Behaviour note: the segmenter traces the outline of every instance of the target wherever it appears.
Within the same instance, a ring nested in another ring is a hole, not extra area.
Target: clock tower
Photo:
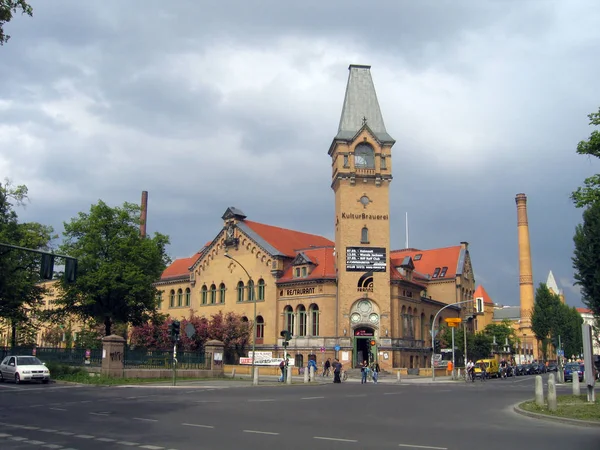
[[[392,179],[392,147],[395,142],[386,130],[371,75],[370,66],[350,65],[347,85],[338,132],[329,148],[332,164],[332,188],[335,194],[335,240],[338,289],[336,326],[336,336],[350,338],[348,345],[352,345],[354,365],[373,355],[371,347],[378,342],[379,336],[384,336],[383,330],[391,330],[390,319],[390,226],[389,185]]]

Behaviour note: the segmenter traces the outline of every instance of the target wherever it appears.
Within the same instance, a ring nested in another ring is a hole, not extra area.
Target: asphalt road
[[[66,449],[211,449],[226,450],[275,448],[288,449],[410,449],[453,450],[481,448],[486,450],[555,449],[599,450],[600,428],[587,428],[536,420],[512,412],[513,404],[533,397],[534,377],[520,377],[505,380],[491,380],[486,382],[427,385],[382,383],[362,385],[355,383],[308,385],[239,386],[228,382],[199,384],[176,387],[104,387],[61,385],[28,385],[0,384],[0,446],[2,450],[43,448]],[[559,392],[570,392],[568,386],[559,386]]]

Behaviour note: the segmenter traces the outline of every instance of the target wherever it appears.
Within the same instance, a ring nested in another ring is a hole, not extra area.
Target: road
[[[533,397],[534,377],[519,377],[510,379],[471,383],[448,383],[432,385],[380,383],[363,385],[356,383],[305,385],[242,386],[223,382],[190,384],[176,387],[102,387],[53,384],[49,385],[28,385],[0,384],[0,446],[3,450],[43,448],[60,449],[140,449],[159,450],[267,448],[296,449],[407,449],[454,450],[478,448],[488,450],[565,448],[583,450],[598,450],[600,428],[587,428],[536,420],[512,412],[513,404]],[[559,392],[569,392],[569,386],[559,386]]]

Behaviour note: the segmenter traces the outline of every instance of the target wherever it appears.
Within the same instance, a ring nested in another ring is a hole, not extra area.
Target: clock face
[[[360,301],[357,307],[357,309],[363,313],[367,313],[367,312],[371,311],[372,307],[370,302],[365,300],[361,301]]]
[[[374,323],[378,323],[379,322],[379,318],[378,314],[375,313],[371,313],[369,317],[370,322]]]
[[[362,196],[360,199],[360,203],[364,206],[366,206],[370,203],[370,199],[366,196]]]
[[[354,323],[356,323],[360,321],[360,314],[356,313],[353,313],[351,317],[351,321]]]

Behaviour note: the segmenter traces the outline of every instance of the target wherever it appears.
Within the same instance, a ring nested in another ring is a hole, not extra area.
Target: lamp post
[[[435,354],[435,348],[434,341],[436,336],[438,332],[436,323],[438,315],[445,309],[451,306],[472,302],[475,301],[472,299],[453,303],[445,306],[440,309],[436,314],[434,318],[431,330],[432,344],[432,354],[431,361],[432,377],[432,381],[435,381],[434,356]]]
[[[253,316],[252,335],[253,333],[252,342],[252,375],[254,378],[255,363],[256,341],[256,319],[257,315],[256,306],[256,297],[254,291],[254,284],[251,276],[243,265],[238,261],[226,252],[224,255],[226,258],[230,259],[238,264],[244,271],[248,277],[250,283],[251,281],[252,290],[249,289],[249,294],[254,304],[253,312]]]

